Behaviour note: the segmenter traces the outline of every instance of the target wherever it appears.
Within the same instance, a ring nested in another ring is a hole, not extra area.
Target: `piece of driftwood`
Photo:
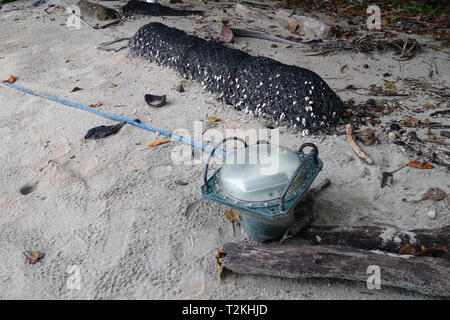
[[[437,229],[417,229],[409,231],[392,228],[388,228],[372,226],[339,227],[337,226],[309,226],[305,228],[300,232],[299,236],[308,240],[312,245],[330,245],[349,246],[362,249],[387,251],[397,253],[404,246],[410,244],[419,252],[422,246],[429,248],[434,248],[439,246],[443,246],[450,250],[450,225]]]
[[[245,29],[231,28],[232,33],[236,37],[246,37],[259,39],[276,42],[280,43],[284,43],[292,46],[296,46],[302,48],[314,49],[319,48],[328,48],[333,46],[333,43],[317,42],[299,42],[293,41],[279,37],[270,35],[265,33],[249,29]]]
[[[312,18],[304,15],[294,15],[291,10],[277,10],[276,14],[283,20],[285,20],[288,24],[292,22],[298,24],[300,32],[310,35],[316,38],[327,38],[331,37],[336,33],[336,29],[331,26]]]
[[[354,151],[360,158],[364,160],[370,165],[374,162],[373,161],[371,157],[366,153],[362,150],[360,148],[357,144],[354,137],[352,133],[352,128],[351,124],[347,124],[346,127],[346,134],[350,145]]]
[[[236,273],[273,276],[291,278],[330,278],[369,282],[373,273],[369,267],[374,266],[379,267],[381,284],[381,289],[385,286],[402,288],[434,296],[450,297],[450,261],[446,260],[427,257],[395,256],[348,247],[330,246],[285,246],[281,245],[271,246],[256,245],[244,243],[225,243],[221,250],[222,255],[221,267],[232,271]]]

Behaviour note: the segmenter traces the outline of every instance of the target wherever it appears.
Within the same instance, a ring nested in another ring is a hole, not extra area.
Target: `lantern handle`
[[[313,148],[313,149],[303,160],[292,175],[284,189],[280,198],[280,204],[279,208],[280,212],[284,212],[284,206],[285,198],[292,184],[300,172],[307,163],[308,160],[312,158],[317,164],[318,149],[317,146],[312,143],[305,143],[299,148],[299,152],[301,152],[304,148],[308,146]]]
[[[302,152],[305,147],[311,147],[313,149],[311,153],[313,153],[313,159],[316,164],[317,164],[318,160],[317,160],[319,152],[317,146],[315,144],[311,143],[305,143],[301,145],[298,151],[298,152]]]
[[[204,184],[203,188],[205,189],[205,192],[208,188],[207,183],[208,185],[208,179],[207,177],[209,165],[211,159],[215,152],[217,148],[217,147],[221,145],[227,141],[231,140],[240,141],[245,144],[243,145],[246,147],[248,147],[247,143],[242,139],[238,137],[234,136],[233,137],[229,137],[225,138],[220,142],[215,145],[211,151],[211,153],[210,153],[206,164],[204,170]]]

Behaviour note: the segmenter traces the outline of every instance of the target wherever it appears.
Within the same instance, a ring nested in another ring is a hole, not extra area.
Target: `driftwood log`
[[[237,273],[258,275],[259,274],[272,276],[292,278],[332,278],[367,282],[372,273],[368,272],[368,266],[378,266],[380,270],[381,289],[385,286],[402,288],[428,295],[450,297],[450,262],[446,260],[427,257],[395,256],[346,247],[316,245],[318,246],[267,246],[242,243],[226,243],[221,250],[222,256],[221,267]]]
[[[328,245],[349,246],[361,249],[372,250],[379,250],[397,253],[404,246],[410,244],[419,252],[422,246],[429,248],[434,248],[442,246],[450,250],[450,225],[437,229],[419,229],[408,231],[392,228],[387,228],[371,226],[342,227],[332,226],[311,226],[304,228],[300,231],[299,236],[308,240],[312,245]]]

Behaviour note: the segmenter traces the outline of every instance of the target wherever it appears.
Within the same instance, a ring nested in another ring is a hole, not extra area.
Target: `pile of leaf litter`
[[[380,7],[381,15],[382,30],[392,30],[423,35],[431,37],[435,40],[444,41],[448,43],[450,40],[450,2],[442,0],[433,1],[421,0],[412,1],[404,0],[380,0],[375,2],[371,2],[366,0],[339,0],[331,1],[289,0],[284,0],[280,2],[279,7],[283,8],[292,9],[294,13],[301,14],[317,12],[324,13],[332,17],[331,22],[344,19],[350,25],[354,25],[365,24],[368,16],[366,12],[367,7],[371,5],[376,5]]]

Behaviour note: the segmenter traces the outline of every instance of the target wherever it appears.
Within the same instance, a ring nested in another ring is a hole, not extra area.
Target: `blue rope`
[[[122,117],[101,112],[92,108],[88,107],[75,103],[56,98],[48,95],[38,93],[28,89],[6,82],[1,82],[7,86],[23,92],[27,94],[39,97],[53,101],[64,105],[81,109],[92,113],[112,120],[117,121],[125,122],[151,132],[161,134],[175,140],[182,142],[210,153],[213,149],[213,148],[200,144],[178,135],[157,129],[150,127],[144,125],[140,123],[130,119]],[[227,157],[231,154],[227,154],[224,152],[214,152],[222,157]]]

